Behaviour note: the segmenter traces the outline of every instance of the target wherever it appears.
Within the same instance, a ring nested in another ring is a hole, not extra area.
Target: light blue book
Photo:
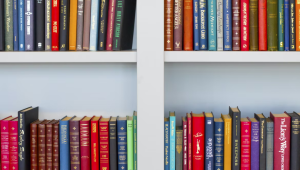
[[[25,24],[24,26],[25,20],[25,16],[24,18],[25,12],[24,5],[25,1],[23,0],[18,0],[18,26],[19,36],[18,34],[19,42],[19,51],[25,51]]]
[[[100,0],[91,0],[91,14],[90,31],[90,51],[95,51],[97,50],[98,42],[98,35],[99,17],[99,12]]]
[[[208,11],[208,50],[212,51],[216,51],[217,49],[217,15],[217,7],[216,0],[208,0],[208,5],[207,3],[208,9],[207,7]]]
[[[171,112],[169,113],[170,119],[169,117],[170,121],[170,170],[175,170],[175,162],[176,164],[175,160],[176,148],[175,150],[176,144],[176,121],[175,112]]]

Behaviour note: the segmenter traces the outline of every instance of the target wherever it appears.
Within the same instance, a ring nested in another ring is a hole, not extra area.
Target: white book
[[[219,51],[223,51],[223,0],[217,0],[217,50]]]

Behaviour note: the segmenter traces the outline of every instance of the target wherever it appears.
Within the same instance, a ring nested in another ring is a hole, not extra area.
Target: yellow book
[[[69,50],[76,50],[76,42],[77,26],[77,0],[70,0],[70,17],[69,34]]]
[[[232,137],[232,120],[230,116],[229,115],[225,115],[221,114],[221,116],[224,122],[224,170],[231,170],[231,147]]]

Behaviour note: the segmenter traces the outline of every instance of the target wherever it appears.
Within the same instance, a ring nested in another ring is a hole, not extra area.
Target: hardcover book
[[[32,51],[34,50],[35,36],[35,25],[34,27],[35,20],[34,16],[35,12],[34,4],[34,0],[25,0],[25,15],[24,17],[26,18],[25,23],[25,50],[28,51]]]
[[[249,51],[249,0],[241,0],[241,51]]]
[[[169,155],[170,147],[169,149],[170,145],[169,141],[170,137],[170,123],[169,118],[164,118],[164,168],[165,170],[169,170],[170,168],[169,161],[170,163],[170,153]]]
[[[232,49],[232,16],[232,10],[231,5],[232,7],[232,0],[224,0],[223,7],[223,13],[224,19],[223,23],[224,39],[224,51],[231,51]]]
[[[90,30],[90,36],[89,40],[90,40],[89,46],[89,50],[92,51],[96,51],[98,46],[98,41],[99,19],[99,12],[100,1],[98,0],[91,0],[91,13]]]
[[[259,34],[259,38],[258,36],[259,42],[259,51],[266,51],[268,47],[267,45],[268,41],[267,36],[268,35],[267,32],[267,0],[258,0],[258,18]]]
[[[205,117],[205,170],[210,170],[214,168],[214,118],[213,113],[204,113]]]
[[[101,160],[99,153],[101,154],[101,152],[99,149],[99,145],[101,145],[101,139],[105,139],[107,140],[103,140],[103,144],[104,144],[108,142],[108,122],[109,121],[105,122],[107,125],[107,127],[106,127],[102,129],[107,131],[107,135],[104,137],[99,136],[103,133],[101,133],[102,127],[99,127],[101,126],[101,122],[98,121],[101,119],[101,116],[98,117],[96,116],[91,119],[91,170],[99,170],[99,159]],[[108,147],[107,147],[106,148],[106,152],[108,151]],[[106,158],[108,161],[108,154]],[[108,145],[106,144],[106,146]],[[100,163],[101,165],[101,161]],[[100,169],[102,170],[102,168]],[[100,126],[99,125],[100,123]],[[108,165],[108,162],[107,163]]]
[[[52,51],[59,51],[59,29],[60,31],[59,25],[60,21],[59,20],[60,6],[59,2],[61,1],[56,0],[52,0],[52,25],[51,23],[52,27]]]
[[[9,124],[9,158],[9,170],[13,170],[18,169],[18,118],[15,118],[8,122]],[[1,124],[0,126],[1,128]]]
[[[70,117],[64,116],[59,122],[59,139],[60,159],[60,169],[63,170],[70,170],[70,138],[69,121],[76,117]]]
[[[217,15],[217,4],[216,0],[209,0],[207,1],[208,19],[208,50],[212,51],[216,51],[217,49],[217,19],[216,21]]]
[[[199,21],[199,10],[198,12],[199,8],[199,0],[193,0],[193,6],[192,4],[193,12],[193,27],[194,43],[194,49],[195,51],[200,50],[200,36],[199,34],[200,30],[199,25],[200,27],[199,23],[200,19]]]
[[[10,143],[9,138],[9,122],[14,119],[16,118],[11,116],[7,118],[1,120],[1,127],[0,131],[1,139],[1,169],[5,170],[6,169],[10,169],[10,161],[9,148]]]
[[[35,17],[35,24],[34,22],[35,29],[35,33],[34,31],[35,37],[36,39],[34,45],[35,43],[35,50],[40,51],[44,51],[45,49],[45,23],[45,0],[35,0],[35,2],[34,6],[36,10]],[[41,23],[43,24],[38,24]]]
[[[5,16],[4,14],[5,23],[4,21],[5,29],[5,51],[12,51],[14,50],[13,43],[14,45],[13,36],[13,0],[4,0],[4,10]],[[1,10],[3,10],[2,8]]]
[[[70,129],[69,127],[70,135],[70,156],[71,160],[70,167],[71,170],[80,170],[81,168],[80,159],[80,134],[79,136],[80,130],[80,121],[81,119],[82,121],[83,117],[74,117],[73,119],[69,121]]]
[[[182,149],[183,145],[182,147],[183,137],[183,130],[182,126],[177,126],[176,129],[176,157],[175,155],[176,159],[176,170],[182,170],[183,168],[183,154]]]
[[[135,110],[133,113],[133,124],[134,132],[133,131],[134,135],[133,133],[134,141],[134,170],[137,170],[137,113]]]
[[[207,16],[207,0],[200,0],[198,1],[199,5],[199,26],[200,38],[199,42],[200,50],[207,50],[208,48],[208,32],[207,34],[208,28],[207,23],[208,25]]]
[[[90,32],[91,15],[91,0],[85,0],[84,3],[84,18],[83,23],[84,21],[83,30],[83,49],[84,51],[88,51],[89,50]]]
[[[68,51],[69,45],[69,24],[70,4],[69,0],[61,0],[60,3],[60,8],[61,8],[59,16],[61,18],[59,19],[60,23],[59,26],[60,24],[59,30],[60,28],[59,35],[59,50],[62,51]]]
[[[0,13],[0,51],[4,51],[5,49],[5,36],[4,31],[5,33],[4,20],[5,22],[4,17],[4,10],[2,10]],[[0,9],[5,9],[4,8],[4,1],[0,1]]]
[[[251,168],[251,122],[246,118],[241,118],[241,167],[239,167],[243,170],[250,170]]]
[[[195,114],[197,113],[192,113],[192,132],[193,138],[192,147],[193,155],[192,164],[193,169],[200,169],[204,167],[204,163],[205,145],[205,137],[204,139],[205,133],[205,118],[203,113]]]
[[[295,42],[296,38],[295,31],[296,31],[295,24],[296,20],[295,19],[295,0],[289,0],[289,10],[290,14],[289,12],[290,18],[289,17],[290,25],[289,29],[290,36],[289,34],[290,38],[289,36],[290,44],[289,42],[290,47],[289,49],[290,51],[294,51],[296,50],[295,45],[296,45]]]
[[[37,129],[38,123],[39,125],[42,121],[37,120],[35,121],[34,122],[30,124],[30,161],[31,169],[38,169],[38,139],[37,140],[38,136],[38,127]]]
[[[78,51],[82,51],[83,39],[83,27],[84,21],[83,23],[84,17],[83,19],[84,9],[84,0],[78,0],[77,5],[78,5],[77,10],[77,22],[76,43],[76,50]]]
[[[70,18],[69,25],[70,23],[69,34],[69,48],[70,52],[72,49],[72,51],[76,50],[76,45],[77,41],[76,43],[77,37],[77,19],[78,11],[77,13],[78,4],[78,0],[70,0]]]
[[[176,150],[175,152],[176,144],[176,119],[175,112],[170,112],[169,114],[170,118],[169,116],[170,124],[170,170],[175,170],[175,154]]]
[[[289,31],[290,27],[290,17],[289,13],[290,13],[289,7],[290,9],[289,2],[291,0],[284,0],[284,49],[285,51],[289,51],[289,38],[290,32],[289,34],[290,29]]]
[[[259,126],[260,128],[259,123],[255,118],[249,118],[248,116],[248,120],[251,121],[251,154],[250,152],[251,158],[250,157],[251,163],[251,170],[259,170],[259,149],[260,151],[259,144],[259,131],[260,133]]]
[[[235,51],[239,51],[241,48],[240,44],[241,42],[241,34],[240,17],[240,11],[241,1],[237,0],[232,0],[232,46],[233,46],[232,50]],[[236,167],[240,165],[234,165],[234,164],[231,166]],[[234,167],[233,170],[235,169]],[[232,161],[234,161],[233,159]],[[233,122],[234,124],[234,121]]]
[[[59,148],[59,121],[55,121],[57,122],[53,124],[53,159],[52,157],[53,161],[53,170],[58,170],[60,169],[60,165]]]
[[[274,135],[274,126],[273,121],[269,118],[266,119],[267,125],[267,132],[266,139],[267,143],[266,148],[267,146],[266,159],[266,169],[269,170],[273,170],[273,166],[274,162],[273,161],[274,150],[273,146],[274,147],[273,143]]]
[[[192,136],[192,118],[190,113],[185,114],[188,116],[186,116],[187,122],[187,134],[188,150],[188,170],[192,170],[192,139],[193,141]]]
[[[109,2],[105,0],[101,0],[101,4],[100,7],[101,5],[100,14],[100,25],[99,29],[98,46],[98,50],[102,51],[105,50],[106,50],[106,41],[107,31],[107,27],[108,23],[107,25],[108,13],[108,4]]]
[[[268,18],[267,19],[267,24],[268,42],[268,51],[277,51],[278,49],[278,20],[277,13],[278,9],[277,2],[279,1],[275,0],[267,0],[267,14]]]
[[[261,113],[262,114],[254,114],[254,116],[259,123],[259,134],[260,132],[259,137],[260,137],[259,142],[260,143],[259,146],[259,169],[262,170],[266,170],[266,135],[267,131],[266,126],[266,120],[265,116]]]
[[[216,4],[217,6],[217,50],[219,51],[223,51],[223,0],[217,0]]]
[[[288,113],[284,112],[287,114],[291,117],[291,134],[290,138],[291,142],[290,146],[291,148],[290,165],[290,169],[300,169],[300,163],[297,158],[299,158],[300,156],[300,147],[298,147],[298,145],[300,141],[300,132],[299,134],[300,126],[300,117],[296,112],[290,113]]]
[[[173,48],[174,46],[174,51],[180,51],[182,50],[183,40],[182,42],[183,34],[183,0],[175,0],[174,5],[174,43]]]
[[[229,114],[232,119],[232,153],[234,154],[230,155],[233,157],[231,158],[232,164],[232,170],[239,170],[240,166],[240,158],[241,160],[240,153],[240,149],[241,151],[240,145],[241,141],[240,140],[240,133],[241,135],[240,129],[240,125],[241,125],[240,121],[241,117],[241,113],[238,107],[237,108],[233,108],[229,107]]]
[[[128,170],[133,170],[134,165],[133,162],[134,164],[133,155],[133,117],[129,116],[127,116],[127,166]]]
[[[193,1],[189,0],[183,0],[183,35],[183,49],[187,51],[189,51],[193,50]]]
[[[285,6],[284,1],[286,0],[279,0],[277,1],[278,3],[278,12],[277,10],[278,16],[277,14],[278,18],[278,50],[280,51],[284,51],[284,36],[285,32],[284,27],[285,27],[284,14],[285,13],[284,10],[284,4]]]
[[[224,168],[223,163],[224,165],[224,120],[223,122],[222,118],[215,118],[214,121],[214,156],[214,169],[217,170],[223,170]]]
[[[127,118],[125,117],[118,117],[117,120],[117,129],[118,149],[118,169],[127,170],[127,159],[128,161],[127,154]]]
[[[106,50],[111,51],[112,51],[113,41],[114,28],[115,18],[116,2],[116,0],[109,0],[108,11],[107,31],[106,44]],[[167,22],[172,22],[173,24],[173,18]],[[172,11],[173,11],[173,5],[172,7],[171,5],[172,9],[169,10]],[[170,12],[170,16],[172,13],[172,17],[173,17],[173,13]],[[165,18],[167,14],[165,10]],[[166,29],[165,30],[166,32]],[[173,29],[172,30],[173,32]],[[171,33],[170,34],[171,36]]]
[[[38,129],[37,136],[37,145],[38,153],[37,151],[38,159],[38,170],[45,170],[46,168],[46,126],[45,126],[48,122],[49,124],[49,120],[45,120],[43,121],[37,125],[37,131]]]
[[[90,170],[91,166],[91,156],[90,158],[91,152],[90,137],[91,135],[90,122],[93,117],[85,117],[81,120],[80,121],[80,152],[81,170]]]
[[[188,138],[187,137],[188,123],[185,117],[182,117],[183,131],[183,141],[182,143],[183,147],[182,145],[183,149],[183,170],[187,170],[188,168],[188,140],[187,142]]]
[[[109,122],[109,161],[109,169],[112,170],[117,170],[117,166],[118,166],[117,162],[118,158],[117,151],[117,118],[112,116]]]
[[[50,121],[50,122],[46,124],[46,129],[45,127],[46,133],[46,169],[49,170],[53,170],[53,135],[54,131],[53,124],[57,123],[57,120],[54,120]]]
[[[51,20],[52,12],[52,0],[46,0],[45,3],[46,14],[45,15],[45,50],[47,51],[51,51],[51,41],[52,27],[51,23],[52,19]]]
[[[25,51],[25,17],[25,13],[21,12],[18,12],[18,28],[19,34],[18,32],[19,42],[19,51]],[[18,2],[18,11],[24,11],[24,8],[25,0],[20,0],[16,1]],[[1,36],[1,20],[0,22],[0,38]],[[1,13],[0,15],[0,21],[1,19]],[[0,45],[1,43],[1,37],[0,39]],[[0,46],[0,52],[1,50],[1,44]],[[1,7],[1,3],[0,1],[0,5]],[[0,9],[4,9],[2,8],[0,7]]]
[[[258,17],[258,0],[249,0],[249,35],[249,47],[250,51],[258,51]]]
[[[300,31],[300,2],[299,4],[296,0],[297,3],[295,3],[295,24],[296,22],[295,27],[296,27],[295,29],[296,33],[299,33]],[[300,37],[296,34],[294,35],[296,36],[295,39],[296,51],[300,51]]]
[[[109,161],[110,163],[109,154],[110,153],[109,150],[110,147],[109,142],[109,124],[110,118],[101,118],[99,124],[99,131],[100,153],[100,170],[106,169],[109,170]],[[98,160],[95,161],[98,162]]]
[[[19,33],[18,24],[18,0],[13,0],[13,47],[14,49],[12,50],[17,51],[19,51],[19,42],[18,31]],[[1,10],[3,9],[1,8],[0,8]]]
[[[224,170],[231,170],[231,154],[232,132],[232,120],[229,114],[227,115],[220,114],[224,122],[224,166]]]

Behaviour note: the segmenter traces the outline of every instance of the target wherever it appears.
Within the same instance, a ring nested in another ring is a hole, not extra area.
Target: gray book
[[[223,51],[223,0],[217,0],[217,50],[219,51]]]
[[[176,129],[176,144],[175,161],[176,163],[175,164],[176,170],[182,170],[183,168],[183,130],[182,126],[177,126]]]
[[[13,33],[13,1],[11,0],[4,0],[4,13],[5,19],[4,18],[5,28],[5,51],[13,51]],[[3,9],[0,9],[2,13],[2,11]]]
[[[33,51],[34,49],[34,15],[33,17],[34,11],[34,0],[25,0],[25,50],[28,51]]]
[[[274,128],[274,122],[269,118],[266,119],[267,124],[267,128],[266,147],[267,152],[266,153],[266,170],[273,170],[273,144]]]
[[[84,0],[78,0],[77,17],[77,35],[76,50],[78,51],[82,51],[83,39],[83,24],[84,26],[83,22],[84,6]]]
[[[45,50],[47,51],[51,51],[51,43],[52,35],[51,37],[52,31],[51,23],[52,19],[51,20],[52,11],[51,13],[52,9],[51,11],[52,4],[52,0],[46,0],[45,3],[46,14],[45,15]]]

